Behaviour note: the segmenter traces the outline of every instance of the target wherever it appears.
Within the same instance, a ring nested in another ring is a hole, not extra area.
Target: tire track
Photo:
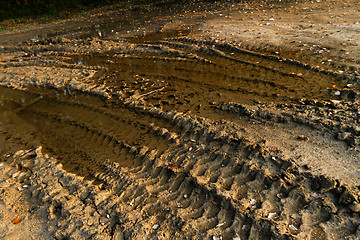
[[[87,56],[83,63],[107,66],[105,76],[96,80],[122,89],[126,93],[118,99],[99,100],[95,97],[75,92],[65,95],[56,90],[28,90],[24,95],[32,93],[35,97],[40,93],[43,97],[24,107],[18,109],[17,114],[37,129],[33,134],[52,154],[57,156],[67,170],[92,180],[103,189],[111,189],[123,203],[129,203],[132,208],[140,213],[145,209],[156,206],[169,212],[167,216],[175,221],[182,238],[199,239],[237,239],[306,239],[320,232],[338,239],[343,238],[355,239],[359,237],[359,190],[348,188],[338,181],[323,175],[316,175],[299,167],[293,159],[286,159],[280,150],[268,148],[264,142],[254,142],[240,126],[223,120],[219,121],[214,117],[206,118],[173,108],[176,101],[186,102],[184,109],[192,110],[199,104],[207,105],[211,101],[230,101],[246,95],[251,98],[261,96],[279,100],[278,96],[265,96],[281,91],[287,93],[300,91],[300,96],[312,86],[316,89],[309,96],[323,87],[319,82],[286,73],[273,67],[254,63],[237,55],[231,57],[223,45],[202,47],[197,45],[209,43],[194,42],[195,47],[169,43],[170,47],[163,48],[161,44],[134,45],[134,52],[119,51],[113,55]],[[236,69],[250,69],[247,77],[242,76]],[[155,91],[153,95],[143,95],[165,86],[163,91]],[[76,62],[83,55],[70,54]],[[270,91],[263,94],[258,88]],[[297,85],[308,85],[299,90]],[[267,72],[266,76],[261,77],[262,71]],[[225,94],[225,99],[215,93]],[[165,96],[169,107],[165,107]],[[311,68],[307,74],[313,73]],[[170,98],[172,88],[174,93]]]
[[[157,136],[153,130],[149,142],[139,142],[139,136],[128,137],[126,141],[117,139],[113,128],[107,128],[112,123],[103,124],[95,123],[93,119],[99,119],[99,112],[96,107],[90,108],[75,104],[67,106],[66,102],[61,101],[52,103],[49,98],[42,104],[38,103],[21,112],[28,119],[32,118],[35,125],[40,124],[39,128],[44,133],[47,145],[62,156],[72,157],[77,156],[70,164],[78,167],[82,165],[87,166],[82,171],[87,172],[106,186],[118,189],[125,189],[120,193],[122,201],[130,201],[146,193],[156,198],[162,205],[167,206],[183,221],[183,229],[191,229],[184,235],[196,239],[199,234],[206,239],[215,236],[221,236],[225,239],[236,237],[261,239],[266,236],[277,238],[295,236],[313,230],[314,226],[326,226],[335,222],[334,211],[344,219],[354,219],[347,214],[339,213],[348,211],[356,199],[355,195],[334,180],[300,172],[297,166],[282,158],[279,152],[270,152],[261,144],[249,142],[246,138],[229,135],[232,127],[224,126],[209,129],[201,123],[201,119],[196,120],[176,114],[139,106],[137,110],[151,114],[157,113],[160,118],[165,119],[171,124],[178,126],[190,134],[172,147],[163,146],[170,151],[160,151],[160,147],[148,145]],[[114,176],[102,161],[114,162],[118,170],[124,174],[129,174],[139,187],[134,188],[121,188],[122,183],[117,187],[113,185]],[[300,219],[292,219],[293,214],[302,213]],[[136,130],[131,122],[127,125],[132,131]],[[57,141],[62,143],[60,148],[53,144]],[[57,140],[51,141],[51,135],[55,135]],[[279,220],[270,219],[275,214]],[[129,144],[131,138],[137,140]],[[55,106],[65,105],[64,109]],[[81,171],[76,167],[70,170]],[[193,230],[190,226],[197,226]],[[127,107],[131,109],[131,104]]]

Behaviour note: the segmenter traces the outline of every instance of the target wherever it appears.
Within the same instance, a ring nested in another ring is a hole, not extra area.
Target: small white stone
[[[0,163],[0,167],[1,167],[5,164],[2,163]]]
[[[293,231],[298,231],[298,229],[293,225],[289,225],[289,229]]]
[[[152,229],[155,230],[157,230],[158,229],[160,225],[158,224],[154,224],[156,225],[153,225]]]
[[[273,219],[277,217],[277,213],[269,213],[268,218],[272,220]]]
[[[226,222],[222,222],[224,223],[220,223],[215,227],[220,227],[224,225],[225,225]]]
[[[250,205],[254,206],[255,204],[256,206],[257,201],[255,199],[251,199],[250,201]]]
[[[336,91],[335,94],[337,96],[341,95],[341,92],[340,91]]]

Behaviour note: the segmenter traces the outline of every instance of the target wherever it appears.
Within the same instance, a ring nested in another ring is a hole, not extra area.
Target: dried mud
[[[187,31],[176,31],[136,38],[114,39],[85,38],[79,40],[59,38],[33,44],[7,47],[1,52],[0,71],[0,121],[1,185],[2,207],[13,213],[2,211],[1,219],[6,221],[15,215],[24,219],[19,225],[27,229],[32,225],[37,230],[27,231],[30,237],[41,239],[236,239],[360,239],[359,171],[360,109],[357,77],[329,68],[323,69],[308,63],[240,48],[237,44],[194,37]],[[16,227],[3,225],[0,236],[17,239]]]

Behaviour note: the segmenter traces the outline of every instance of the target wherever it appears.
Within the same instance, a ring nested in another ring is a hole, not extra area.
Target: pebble
[[[277,217],[277,213],[269,213],[268,215],[268,219],[272,219],[271,220],[276,218]]]
[[[250,230],[250,226],[248,225],[243,225],[242,228],[242,230],[247,231],[249,231]]]
[[[158,229],[160,225],[158,224],[156,224],[152,226],[153,231],[154,230],[157,230]]]
[[[291,224],[290,226],[289,224],[289,229],[293,231],[298,231],[298,230],[295,226]]]
[[[303,135],[301,135],[297,136],[297,138],[298,140],[307,141],[309,140],[309,138]]]
[[[339,133],[338,136],[338,140],[344,141],[345,140],[349,138],[350,136],[351,138],[351,132],[342,132],[344,133]]]
[[[220,223],[216,225],[216,227],[220,227],[224,225],[225,225],[226,222],[222,222],[224,223]]]

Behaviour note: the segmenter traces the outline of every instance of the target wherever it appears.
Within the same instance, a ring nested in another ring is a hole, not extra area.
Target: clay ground
[[[28,25],[15,31],[0,32],[0,196],[0,238],[9,239],[359,239],[360,135],[359,73],[360,65],[360,6],[358,1],[350,1],[213,3],[196,2],[188,5],[114,6],[95,10],[76,17],[50,23]],[[17,225],[11,222],[21,219]]]

